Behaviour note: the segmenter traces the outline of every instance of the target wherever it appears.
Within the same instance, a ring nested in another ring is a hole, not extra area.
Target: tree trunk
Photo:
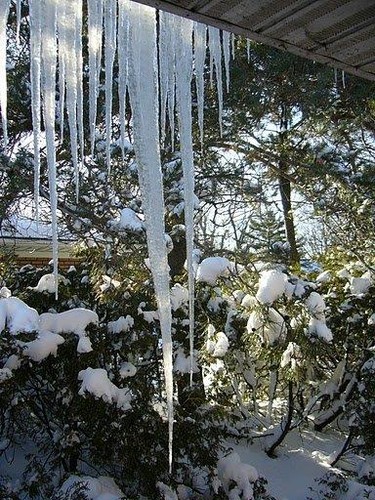
[[[280,159],[279,164],[279,174],[278,178],[279,188],[281,198],[286,237],[290,247],[290,264],[299,264],[300,259],[297,247],[293,213],[291,202],[291,184],[287,174],[287,165],[285,159]]]

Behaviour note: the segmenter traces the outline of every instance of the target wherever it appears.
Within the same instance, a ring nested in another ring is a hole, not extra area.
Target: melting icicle
[[[158,91],[156,31],[156,21],[155,10],[132,2],[129,13],[129,92],[133,115],[134,133],[134,143],[144,210],[148,248],[150,263],[158,306],[163,348],[163,355],[167,400],[169,431],[169,465],[172,470],[173,422],[173,373],[171,327],[171,312],[169,282],[169,270],[165,240],[163,189],[159,147],[158,100]]]
[[[78,156],[77,116],[77,85],[78,79],[76,57],[77,56],[75,42],[76,44],[76,33],[75,35],[76,25],[75,19],[76,13],[76,5],[75,0],[69,0],[65,2],[65,9],[61,21],[59,21],[59,63],[61,59],[66,70],[66,74],[64,78],[66,85],[66,106],[68,118],[70,137],[71,153],[74,170],[76,193],[76,199],[78,196],[79,175]],[[61,96],[65,93],[60,86],[60,94]],[[63,13],[59,12],[60,16]],[[62,108],[62,113],[65,111]]]
[[[59,101],[60,141],[63,142],[64,132],[64,120],[65,98],[65,84],[66,66],[67,60],[72,56],[69,53],[69,27],[71,20],[67,15],[68,3],[66,2],[60,2],[57,6],[57,26],[59,46],[58,56],[59,72],[59,91],[60,97]]]
[[[252,40],[248,39],[247,38],[246,43],[247,58],[247,62],[250,63],[251,55],[251,41]]]
[[[206,43],[207,27],[200,23],[194,23],[194,47],[195,69],[195,76],[198,110],[198,122],[200,133],[201,146],[203,143],[203,130],[204,108],[204,73],[206,54]]]
[[[7,94],[6,71],[6,25],[8,17],[9,11],[9,4],[10,0],[0,0],[0,108],[2,119],[3,136],[4,146],[4,151],[6,148],[8,143],[7,124]]]
[[[29,0],[30,18],[30,66],[31,88],[32,117],[33,129],[34,165],[34,192],[35,214],[36,221],[39,222],[39,195],[40,173],[40,145],[41,123],[41,4],[40,0]]]
[[[125,150],[125,140],[126,118],[126,92],[128,77],[128,46],[129,28],[128,15],[127,13],[129,9],[129,0],[119,0],[118,5],[119,12],[118,31],[118,53],[119,75],[118,91],[119,99],[120,139],[122,153],[122,157],[124,160]]]
[[[170,51],[170,36],[171,34],[168,28],[169,24],[169,15],[163,11],[159,11],[159,75],[160,97],[161,142],[164,143],[166,132],[166,121],[167,105],[168,91],[169,69],[168,62]]]
[[[224,31],[222,32],[223,42],[223,47],[224,61],[225,69],[226,89],[227,93],[229,93],[230,81],[230,70],[229,66],[230,62],[230,36],[231,36],[229,32]]]
[[[43,14],[44,24],[43,28],[42,59],[42,81],[44,117],[46,136],[46,142],[48,173],[50,196],[52,232],[53,266],[53,272],[56,284],[58,280],[58,236],[57,211],[56,161],[55,140],[55,95],[56,73],[56,56],[57,52],[56,33],[56,10],[57,0],[46,0],[44,7]],[[56,286],[56,299],[58,290]]]
[[[193,64],[192,43],[193,25],[191,21],[178,18],[177,24],[180,28],[176,70],[177,76],[177,95],[180,138],[180,147],[183,170],[184,186],[184,207],[186,234],[186,242],[189,296],[189,333],[190,355],[191,364],[190,369],[190,381],[191,387],[193,382],[194,350],[194,280],[193,257],[194,221],[194,174],[193,155],[192,132],[192,104],[191,91],[192,69]]]
[[[169,48],[167,52],[168,56],[168,66],[169,70],[168,79],[168,114],[171,133],[171,145],[172,151],[174,150],[175,130],[175,98],[176,58],[176,45],[175,47],[176,31],[175,22],[176,16],[168,16],[168,26],[167,31],[169,38],[168,44]]]
[[[104,12],[105,22],[105,109],[106,137],[106,159],[108,176],[110,172],[111,151],[110,151],[112,135],[112,95],[113,73],[113,69],[116,47],[116,19],[117,15],[116,8],[116,0],[106,0]]]
[[[217,91],[218,97],[219,119],[220,135],[222,135],[222,124],[223,102],[222,74],[222,66],[221,62],[222,54],[221,50],[220,33],[218,29],[213,27],[209,27],[209,43],[210,57],[212,57],[215,68]]]
[[[16,44],[19,45],[20,34],[21,16],[21,0],[17,0],[16,5],[17,27],[16,25]]]
[[[235,49],[236,43],[235,34],[233,33],[231,33],[231,46],[232,58],[234,61],[235,57]]]
[[[75,51],[76,68],[77,82],[77,110],[78,132],[80,146],[81,160],[82,165],[84,162],[84,138],[83,115],[83,84],[82,77],[83,69],[82,46],[82,0],[75,0],[74,4],[75,10],[75,39],[74,43]],[[78,203],[79,193],[79,164],[78,166],[76,176],[76,200]]]
[[[88,37],[89,59],[89,112],[90,130],[91,152],[92,156],[94,154],[95,144],[97,105],[99,78],[101,66],[102,37],[103,19],[103,0],[88,0]]]

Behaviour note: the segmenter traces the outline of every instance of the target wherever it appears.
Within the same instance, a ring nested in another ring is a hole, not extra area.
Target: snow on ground
[[[297,430],[288,435],[286,443],[277,450],[278,458],[269,458],[263,450],[261,440],[256,439],[252,445],[228,443],[240,457],[242,462],[254,466],[259,474],[268,480],[268,491],[278,500],[304,500],[312,495],[309,486],[316,487],[314,480],[321,477],[329,470],[335,470],[328,466],[342,446],[342,441],[336,435],[305,431],[301,433]]]
[[[75,486],[82,485],[85,487],[85,495],[91,500],[119,500],[123,498],[123,494],[112,478],[105,476],[100,476],[96,478],[88,476],[78,476],[72,475],[64,482],[60,491],[68,495],[69,500],[74,500],[75,496],[73,490]]]

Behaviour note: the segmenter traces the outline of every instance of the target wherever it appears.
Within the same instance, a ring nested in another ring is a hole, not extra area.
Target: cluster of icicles
[[[104,54],[105,92],[106,160],[110,173],[110,157],[114,63],[117,50],[119,111],[121,142],[124,146],[126,95],[128,91],[132,112],[135,151],[146,225],[149,256],[159,313],[161,327],[169,425],[169,462],[172,466],[173,410],[173,392],[171,318],[169,272],[165,240],[163,186],[159,145],[164,139],[167,113],[173,142],[176,110],[184,183],[184,195],[189,295],[190,341],[190,355],[193,362],[194,287],[193,261],[193,211],[194,177],[192,135],[192,110],[191,87],[194,75],[198,105],[198,115],[201,138],[203,131],[204,69],[208,44],[212,80],[215,73],[218,96],[219,121],[221,125],[223,89],[221,75],[225,73],[227,89],[229,85],[229,64],[232,39],[231,34],[160,11],[158,22],[155,9],[127,0],[87,0],[89,92],[89,112],[91,155],[95,155],[95,141],[100,73]],[[38,203],[41,141],[41,112],[44,120],[49,181],[53,246],[54,273],[57,279],[58,245],[57,216],[56,127],[57,115],[60,121],[59,128],[61,136],[64,129],[64,109],[68,118],[72,160],[76,182],[76,195],[79,196],[79,173],[84,160],[83,111],[82,0],[28,0],[30,29],[30,68],[35,169],[35,203],[37,212]],[[11,0],[0,0],[0,101],[5,147],[7,142],[6,43],[6,26]],[[21,0],[17,0],[18,34],[19,30]],[[59,88],[59,100],[56,99],[56,80]]]

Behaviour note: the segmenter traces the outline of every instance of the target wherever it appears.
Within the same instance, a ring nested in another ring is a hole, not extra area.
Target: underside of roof
[[[136,0],[141,3],[232,32],[248,38],[295,54],[310,59],[327,64],[364,78],[375,81],[375,0],[214,0]]]

